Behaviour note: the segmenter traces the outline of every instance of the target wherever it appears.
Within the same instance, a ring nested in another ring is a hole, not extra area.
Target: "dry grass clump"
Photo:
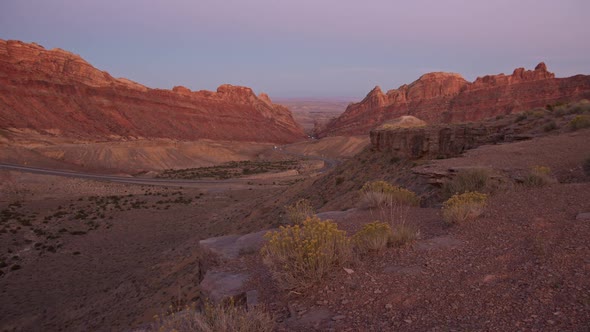
[[[362,199],[362,204],[368,208],[372,208],[396,204],[408,205],[413,206],[418,206],[420,203],[420,198],[413,192],[404,188],[392,185],[384,181],[375,181],[371,182],[368,182],[364,184],[360,191]]]
[[[301,224],[309,217],[313,216],[315,213],[313,208],[309,200],[305,199],[300,199],[294,203],[285,207],[286,215],[290,223],[297,225]]]
[[[590,116],[588,115],[577,115],[571,120],[569,124],[572,129],[575,130],[586,128],[590,127]]]
[[[524,178],[523,183],[525,186],[532,187],[540,187],[548,184],[552,182],[550,175],[551,171],[549,167],[543,166],[535,166],[531,168],[530,173]]]
[[[443,218],[447,223],[451,224],[474,220],[482,214],[487,204],[488,195],[477,192],[465,192],[467,193],[453,195],[452,197],[443,203]]]
[[[412,242],[418,238],[420,234],[419,229],[409,220],[408,216],[410,209],[410,207],[406,205],[392,203],[388,205],[380,207],[380,211],[379,220],[383,220],[389,224],[391,229],[391,235],[389,239],[388,246],[399,247]]]
[[[323,279],[329,271],[348,262],[351,258],[351,243],[345,232],[338,229],[337,224],[330,220],[323,221],[316,217],[309,217],[300,225],[282,227],[277,231],[267,233],[265,236],[268,241],[261,251],[264,262],[269,268],[280,285],[287,289],[302,288],[309,286]]]
[[[373,251],[379,251],[386,248],[393,234],[391,227],[388,223],[376,221],[365,225],[364,225],[362,229],[355,234],[352,239],[355,248],[360,253],[367,253]]]
[[[418,229],[413,225],[409,223],[400,223],[393,226],[391,236],[389,240],[389,245],[395,247],[400,247],[408,243],[415,241],[418,237],[420,233]]]
[[[206,304],[202,312],[193,307],[187,307],[183,310],[162,318],[156,317],[158,321],[156,324],[157,331],[200,332],[268,332],[273,331],[275,327],[275,323],[270,314],[260,308],[256,308],[248,310],[231,304],[227,306]]]
[[[488,192],[492,190],[489,170],[479,168],[477,169],[470,169],[461,171],[452,179],[448,182],[444,183],[442,189],[443,196],[448,198],[456,194],[461,194],[467,192]]]

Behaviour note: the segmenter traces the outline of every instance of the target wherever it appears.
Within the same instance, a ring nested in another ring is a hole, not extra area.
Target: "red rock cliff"
[[[590,97],[590,76],[580,75],[567,78],[555,78],[554,74],[548,71],[545,63],[541,63],[533,70],[517,69],[510,75],[491,75],[478,78],[472,83],[468,82],[458,74],[450,73],[428,73],[409,85],[403,85],[397,89],[391,90],[384,94],[379,87],[374,88],[360,103],[350,104],[341,116],[333,120],[320,132],[318,136],[351,135],[368,134],[370,130],[376,127],[385,121],[405,115],[415,116],[430,123],[445,123],[473,121],[492,116],[517,112],[561,101],[568,102]]]
[[[77,55],[59,49],[47,50],[36,44],[0,40],[0,128],[25,128],[67,137],[88,139],[153,138],[166,138],[192,140],[204,138],[218,140],[231,140],[284,143],[293,142],[305,137],[302,129],[294,120],[289,110],[283,106],[272,104],[267,95],[256,96],[250,88],[227,85],[220,86],[216,92],[206,91],[192,91],[179,85],[171,90],[151,89],[129,80],[114,78],[106,72],[98,70]]]

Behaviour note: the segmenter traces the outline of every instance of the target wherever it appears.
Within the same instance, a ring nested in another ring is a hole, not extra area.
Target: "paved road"
[[[252,180],[244,179],[210,180],[178,180],[164,179],[142,178],[119,176],[97,174],[58,170],[32,167],[10,164],[0,164],[0,169],[25,172],[39,174],[59,176],[94,180],[110,182],[125,183],[145,185],[171,186],[175,187],[208,184],[244,184]]]
[[[110,182],[134,184],[179,187],[183,186],[188,187],[193,187],[201,185],[245,185],[253,179],[241,178],[237,178],[222,180],[181,180],[142,178],[86,173],[70,171],[41,168],[24,166],[12,164],[0,164],[0,169],[48,175],[68,177]],[[315,156],[306,156],[289,152],[279,148],[278,151],[284,154],[302,158],[320,160],[324,161],[325,165],[319,172],[323,173],[340,163],[339,161]]]

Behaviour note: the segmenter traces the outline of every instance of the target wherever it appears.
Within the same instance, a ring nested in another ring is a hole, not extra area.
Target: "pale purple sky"
[[[267,92],[271,97],[362,97],[377,84],[387,90],[411,82],[428,71],[458,72],[470,81],[485,74],[510,73],[517,67],[533,68],[541,60],[559,77],[590,73],[589,0],[362,0],[169,0],[165,1],[141,0],[1,0],[0,5],[0,39],[14,39],[38,43],[48,48],[58,47],[79,54],[93,65],[118,77],[125,77],[151,87],[168,88],[181,84],[195,90],[213,90],[222,83],[250,86],[257,92]]]

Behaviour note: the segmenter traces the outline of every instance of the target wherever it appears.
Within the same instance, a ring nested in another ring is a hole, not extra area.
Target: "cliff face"
[[[206,91],[193,91],[181,86],[175,87],[171,90],[151,89],[129,80],[114,78],[106,72],[98,70],[77,55],[59,49],[47,50],[36,44],[0,40],[0,128],[24,128],[66,137],[86,139],[161,138],[189,140],[205,138],[216,140],[230,140],[285,143],[296,141],[304,137],[303,129],[295,122],[289,110],[282,106],[273,104],[265,93],[258,98],[250,88],[227,85],[220,86],[216,92]]]
[[[470,83],[457,74],[449,73],[430,73],[424,75],[414,82],[384,93],[377,86],[361,102],[349,105],[343,114],[329,123],[319,136],[351,135],[367,134],[372,129],[385,121],[405,115],[415,116],[430,123],[447,123],[473,121],[501,114],[510,114],[561,101],[568,102],[590,97],[590,76],[580,75],[567,78],[555,78],[554,74],[548,71],[545,63],[541,63],[533,70],[517,69],[510,75],[499,74],[481,77]]]

